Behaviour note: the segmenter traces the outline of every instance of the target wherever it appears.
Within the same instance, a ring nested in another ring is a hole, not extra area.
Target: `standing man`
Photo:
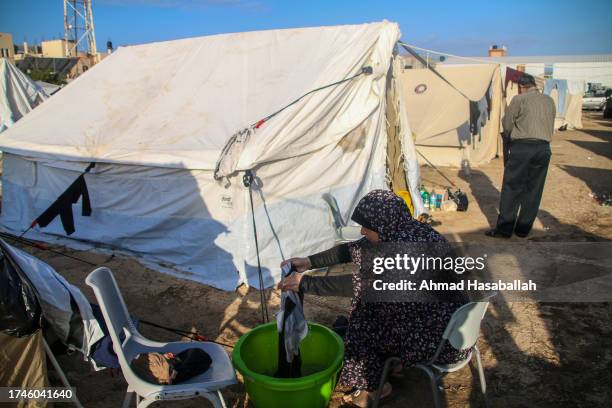
[[[554,129],[555,105],[552,98],[539,92],[534,79],[531,75],[525,74],[518,79],[519,94],[513,98],[505,114],[503,121],[504,132],[509,141],[501,194],[498,220],[495,228],[486,232],[487,236],[493,237],[510,238],[513,232],[520,237],[527,237],[536,218],[542,195],[551,154],[550,143]]]

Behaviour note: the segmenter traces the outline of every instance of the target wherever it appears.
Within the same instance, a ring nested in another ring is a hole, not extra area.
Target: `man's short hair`
[[[527,74],[523,74],[518,80],[518,85],[524,87],[529,87],[536,86],[535,78],[531,75]]]

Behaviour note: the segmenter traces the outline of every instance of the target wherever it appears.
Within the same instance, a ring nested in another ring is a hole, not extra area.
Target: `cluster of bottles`
[[[450,197],[445,194],[438,194],[433,188],[431,192],[429,192],[425,189],[424,185],[420,185],[420,194],[422,198],[425,209],[432,211],[441,211],[444,200],[445,202]]]

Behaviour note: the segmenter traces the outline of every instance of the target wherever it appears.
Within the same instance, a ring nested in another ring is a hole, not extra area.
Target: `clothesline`
[[[399,41],[398,40],[398,44],[406,46],[417,50],[450,57],[461,59],[474,61],[483,63],[488,64],[494,64],[501,65],[501,63],[497,62],[480,59],[460,56],[448,53],[432,50],[420,47]]]
[[[486,64],[507,65],[515,65],[515,62],[511,62],[495,61],[476,58],[470,57],[461,56],[440,51],[433,50],[417,46],[400,41],[397,43],[417,50],[439,55],[460,59],[468,61],[473,61],[482,63]],[[606,67],[599,65],[581,65],[579,69],[585,68],[596,69],[606,69]],[[611,75],[600,74],[598,75],[591,75],[591,77],[608,77]],[[574,67],[563,67],[564,70],[578,69]],[[537,63],[531,63],[527,62],[523,65],[538,64],[542,64],[541,62]]]

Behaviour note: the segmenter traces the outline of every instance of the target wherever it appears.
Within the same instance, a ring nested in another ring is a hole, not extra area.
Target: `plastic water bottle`
[[[429,210],[430,202],[430,195],[425,189],[423,185],[421,187],[421,195],[425,209],[428,210]]]
[[[463,172],[466,177],[470,177],[471,175],[471,171],[470,167],[469,162],[467,159],[463,159],[461,163],[461,167]]]
[[[429,199],[429,207],[431,211],[434,211],[436,207],[436,193],[434,189],[432,189]]]

